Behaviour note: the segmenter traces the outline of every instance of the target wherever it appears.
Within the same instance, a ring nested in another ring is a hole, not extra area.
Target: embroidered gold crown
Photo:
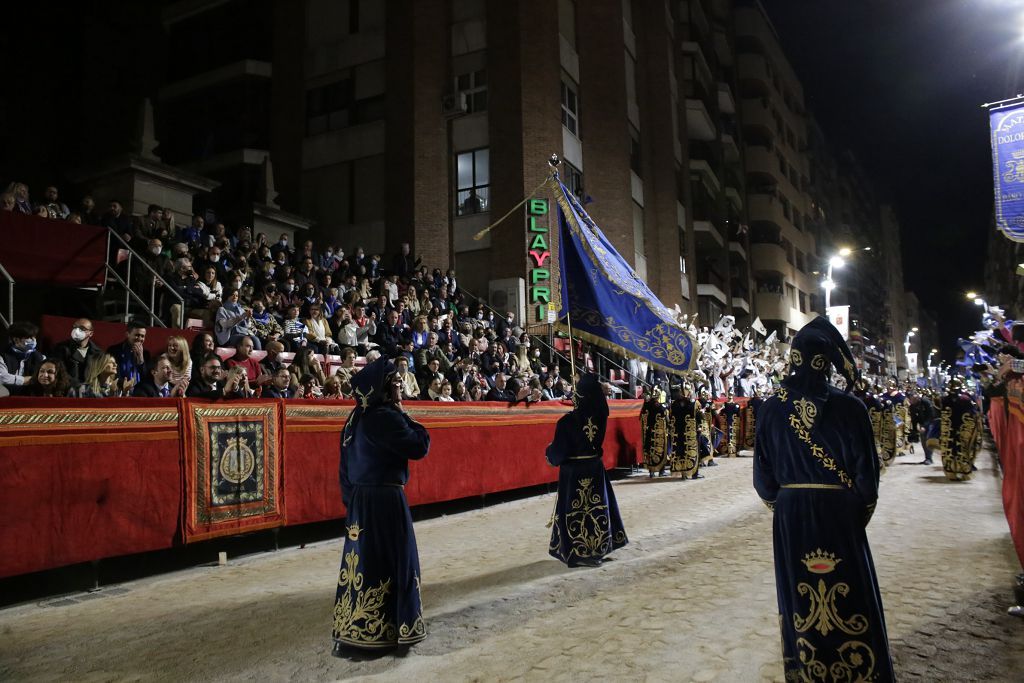
[[[805,555],[802,561],[810,572],[818,574],[824,574],[829,573],[834,570],[836,566],[842,560],[836,558],[834,553],[826,553],[819,548],[813,552]]]

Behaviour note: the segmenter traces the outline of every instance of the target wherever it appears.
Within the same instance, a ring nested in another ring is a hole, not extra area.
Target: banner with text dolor
[[[1013,106],[997,109],[990,112],[991,143],[992,147],[996,227],[1008,238],[1017,242],[1024,242],[1024,102]]]

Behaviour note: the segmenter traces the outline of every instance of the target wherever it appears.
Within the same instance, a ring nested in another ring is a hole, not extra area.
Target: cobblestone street
[[[403,656],[349,662],[330,657],[330,618],[341,545],[335,541],[232,560],[227,566],[198,568],[115,587],[65,605],[54,599],[0,611],[0,680],[332,680],[366,676],[370,680],[643,680],[752,681],[781,679],[771,546],[771,516],[751,490],[751,458],[723,461],[700,482],[634,477],[614,484],[631,543],[600,568],[568,569],[546,554],[551,494],[417,523],[429,638]],[[920,453],[899,459],[883,479],[881,499],[869,534],[880,579],[897,675],[900,679],[1018,681],[1024,668],[1024,622],[1005,615],[1017,567],[999,497],[1000,482],[990,454],[982,453],[974,482],[947,484],[939,466],[914,466]]]

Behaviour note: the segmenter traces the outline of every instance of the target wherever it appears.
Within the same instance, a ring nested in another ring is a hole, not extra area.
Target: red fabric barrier
[[[178,433],[178,408],[174,400],[129,399],[100,401],[12,398],[3,400],[0,412],[0,543],[0,578],[79,562],[170,547],[177,536],[182,485]]]
[[[431,431],[431,449],[426,459],[412,463],[406,493],[411,505],[425,504],[548,483],[557,479],[557,470],[546,463],[543,452],[553,435],[555,422],[572,407],[558,403],[511,406],[497,403],[452,403],[406,402],[406,410]],[[338,452],[341,429],[353,401],[291,401],[286,404],[284,497],[287,501],[289,525],[338,518],[344,514],[338,483]],[[640,444],[639,412],[642,401],[611,401],[612,411],[606,433],[604,462],[607,468],[632,461]]]
[[[63,221],[0,210],[0,233],[5,236],[0,242],[0,261],[18,283],[48,284],[78,287],[98,286],[103,284],[108,238],[106,228],[70,223]]]
[[[343,517],[337,473],[340,432],[352,401],[254,401],[218,403],[171,399],[119,399],[95,400],[9,398],[0,400],[0,492],[0,578],[86,561],[171,547],[182,542],[262,528]],[[543,456],[556,422],[571,406],[553,402],[509,407],[504,404],[408,402],[407,410],[430,430],[433,444],[426,460],[413,463],[407,494],[413,506],[542,484],[557,479],[557,469],[548,466]],[[235,422],[260,423],[263,439],[278,439],[278,460],[250,433],[224,434],[225,440],[243,437],[264,468],[263,487],[254,487],[252,500],[239,501],[237,514],[222,517],[198,472],[237,478],[246,458],[223,457],[233,446],[224,440],[219,451],[211,447],[212,426]],[[639,401],[613,401],[605,442],[605,467],[631,462],[639,445]]]
[[[1020,386],[1012,387],[1009,398],[993,398],[988,415],[990,428],[998,445],[999,456],[1003,471],[1003,482],[1002,493],[1004,508],[1015,549],[1022,567],[1024,567],[1024,408],[1020,396]]]

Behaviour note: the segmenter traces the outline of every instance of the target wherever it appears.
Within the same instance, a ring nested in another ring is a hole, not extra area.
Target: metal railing
[[[177,320],[169,321],[179,328],[183,326],[185,311],[184,298],[173,288],[169,282],[152,268],[142,257],[138,255],[118,233],[108,227],[108,244],[105,268],[107,276],[112,278],[124,288],[125,306],[124,322],[128,322],[131,317],[131,303],[133,299],[149,316],[149,324],[169,327],[156,312],[156,289],[158,281],[162,286],[163,293],[176,299],[179,305]],[[133,260],[153,276],[150,282],[149,305],[130,287]],[[122,249],[127,253],[125,279],[116,270],[118,264],[117,255]],[[118,243],[122,246],[115,251],[112,247]],[[112,256],[116,263],[110,264]]]
[[[0,314],[0,320],[6,328],[10,326],[14,318],[14,291],[15,281],[5,268],[0,263],[0,273],[8,284],[8,296],[7,315]]]

